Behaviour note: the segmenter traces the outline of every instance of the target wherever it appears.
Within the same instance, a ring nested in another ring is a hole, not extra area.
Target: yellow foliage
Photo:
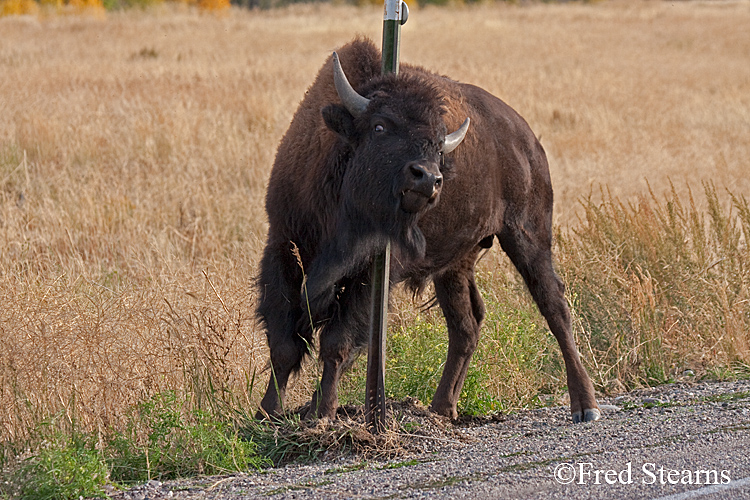
[[[38,5],[32,0],[0,0],[0,17],[14,15],[35,15],[38,13],[39,9]]]
[[[67,4],[71,7],[78,13],[101,14],[102,16],[105,12],[105,9],[102,0],[69,0]]]
[[[217,12],[227,10],[230,6],[230,0],[171,0],[171,2],[181,4],[192,6],[197,6],[200,10]]]
[[[46,6],[54,8],[58,10],[62,9],[64,2],[63,0],[41,0],[40,2],[42,6]]]
[[[221,11],[230,8],[230,0],[198,0],[197,4],[201,10],[214,11]]]

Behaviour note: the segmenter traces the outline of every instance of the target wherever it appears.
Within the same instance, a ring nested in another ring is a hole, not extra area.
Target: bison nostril
[[[426,171],[421,166],[417,165],[410,165],[409,169],[412,175],[416,180],[420,180],[426,175]]]
[[[439,172],[434,173],[417,162],[408,165],[408,174],[413,182],[426,188],[433,189],[442,187],[443,177]]]

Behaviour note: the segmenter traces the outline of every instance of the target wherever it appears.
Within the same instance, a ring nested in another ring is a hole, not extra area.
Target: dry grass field
[[[330,52],[359,33],[380,41],[381,8],[316,5],[265,11],[232,10],[219,16],[177,6],[109,13],[104,16],[0,17],[0,441],[20,441],[38,422],[55,414],[96,433],[119,427],[133,403],[166,389],[176,389],[195,399],[223,389],[238,404],[253,408],[267,379],[265,338],[253,319],[255,297],[251,285],[265,237],[264,191],[277,145],[303,93]],[[651,188],[660,198],[672,182],[680,195],[708,180],[750,198],[750,5],[746,2],[670,2],[646,1],[427,8],[414,7],[403,33],[402,59],[489,89],[526,117],[548,152],[556,197],[556,222],[561,228],[574,227],[582,210],[579,200],[604,186],[622,200],[636,200]],[[393,314],[394,324],[415,318],[409,301],[398,301]],[[308,395],[311,381],[302,376],[292,401],[299,402]]]

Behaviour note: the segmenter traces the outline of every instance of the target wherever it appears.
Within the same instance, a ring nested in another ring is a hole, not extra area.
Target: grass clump
[[[139,404],[131,413],[126,430],[114,434],[107,446],[108,462],[111,468],[111,480],[120,483],[130,483],[153,479],[163,480],[202,474],[215,474],[259,468],[269,463],[258,455],[256,443],[242,437],[238,426],[229,419],[217,416],[206,410],[197,409],[186,411],[183,403],[172,390],[157,395]]]
[[[467,376],[467,388],[463,391],[459,404],[465,413],[476,415],[509,411],[518,408],[534,407],[547,404],[548,400],[558,401],[565,389],[564,369],[559,348],[520,277],[500,250],[496,248],[493,261],[482,267],[478,277],[478,283],[483,294],[487,311],[479,346],[472,361],[473,367]]]
[[[20,462],[8,481],[3,481],[0,492],[11,497],[26,498],[41,500],[66,499],[74,499],[105,495],[103,487],[107,482],[108,474],[108,466],[96,447],[96,437],[74,430],[70,432],[48,429],[43,433],[47,435],[40,443],[38,449]]]
[[[299,411],[278,417],[270,421],[250,421],[243,427],[242,434],[247,439],[257,444],[259,454],[271,464],[278,465],[293,462],[305,463],[327,457],[333,457],[356,453],[367,456],[392,453],[394,436],[390,431],[380,435],[373,435],[366,428],[362,411],[355,411],[356,415],[347,416],[341,409],[338,418],[332,421],[326,418],[307,420],[301,418],[299,414],[304,414],[308,407],[303,406]]]
[[[144,482],[151,479],[165,480],[202,474],[217,474],[261,468],[272,463],[258,453],[258,446],[241,431],[239,414],[232,415],[197,409],[188,410],[186,401],[172,390],[155,395],[136,405],[129,413],[126,429],[96,434],[79,429],[74,419],[55,418],[41,424],[25,450],[4,449],[3,471],[0,475],[0,496],[40,499],[71,499],[106,495],[106,486],[110,489]]]
[[[478,267],[477,281],[484,298],[487,311],[478,347],[472,359],[458,404],[460,414],[474,416],[492,414],[513,409],[537,405],[539,393],[560,392],[561,357],[554,338],[546,330],[546,325],[520,279],[515,274],[505,256],[496,251],[491,254],[493,262]],[[447,353],[448,335],[444,320],[438,309],[395,331],[389,339],[386,383],[389,397],[400,399],[411,396],[427,402],[432,400],[443,369]]]
[[[690,191],[688,196],[679,196],[674,186],[662,201],[652,192],[627,205],[604,191],[601,204],[588,199],[583,202],[584,211],[580,224],[561,236],[558,255],[575,313],[580,346],[596,384],[603,388],[633,387],[663,383],[690,368],[706,373],[720,367],[742,367],[750,363],[750,249],[746,240],[750,235],[750,212],[746,198],[727,192],[727,201],[722,201],[714,185],[704,184],[705,208],[700,208]]]
[[[435,315],[430,314],[423,317],[418,317],[409,325],[398,328],[389,336],[387,344],[387,361],[386,388],[387,396],[397,400],[409,396],[414,397],[421,401],[429,402],[433,397],[441,375],[447,352],[448,342],[447,334],[445,327]]]

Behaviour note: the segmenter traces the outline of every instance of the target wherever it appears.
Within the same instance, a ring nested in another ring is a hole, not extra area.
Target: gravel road
[[[601,400],[604,418],[597,422],[575,425],[570,422],[568,409],[561,407],[524,411],[481,423],[450,426],[448,437],[424,438],[424,451],[413,451],[388,461],[368,460],[355,456],[305,465],[291,465],[256,473],[201,478],[163,483],[154,481],[127,491],[113,494],[112,498],[127,500],[164,499],[318,499],[339,498],[374,499],[385,498],[476,499],[517,498],[574,499],[643,498],[665,500],[750,498],[750,381],[712,383],[678,383]]]

